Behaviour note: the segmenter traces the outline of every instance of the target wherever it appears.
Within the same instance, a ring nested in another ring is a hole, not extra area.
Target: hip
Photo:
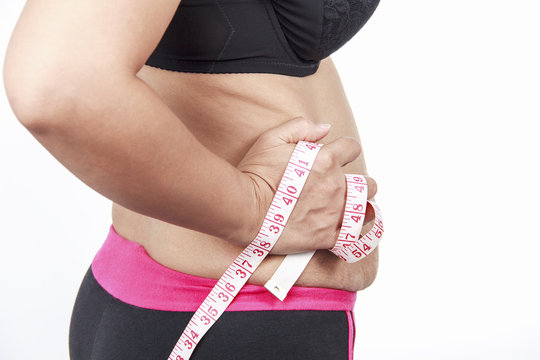
[[[215,280],[182,273],[165,267],[151,259],[141,246],[122,237],[111,226],[105,243],[95,258],[81,285],[73,313],[70,331],[70,351],[72,360],[87,359],[91,358],[96,360],[116,358],[145,359],[165,359],[198,306],[213,286]],[[352,312],[357,293],[331,289],[294,287],[284,302],[280,302],[261,286],[247,285],[238,295],[235,300],[198,346],[193,359],[213,359],[218,356],[224,359],[298,359],[302,358],[319,359],[351,359],[354,341],[354,320]]]
[[[113,204],[113,225],[116,232],[122,237],[140,245],[148,256],[156,262],[166,267],[186,274],[218,280],[243,249],[222,239],[174,225],[133,212],[117,204]],[[346,263],[327,250],[321,250],[316,252],[306,268],[297,281],[297,285],[305,287],[316,287],[354,291],[360,291],[371,284],[376,275],[378,264],[378,258],[376,253],[359,262],[352,264]],[[249,279],[248,284],[263,286],[274,273],[283,260],[284,255],[271,255],[267,256]]]
[[[200,342],[191,359],[196,360],[215,359],[246,360],[256,359],[269,360],[325,359],[348,360],[353,359],[354,340],[354,319],[351,311],[285,310],[241,311],[226,311],[215,325]],[[167,359],[183,328],[187,325],[193,313],[189,311],[169,311],[148,309],[128,304],[112,296],[97,282],[91,270],[89,270],[81,286],[74,308],[71,321],[69,338],[70,360],[101,360],[120,359],[143,360],[160,360]]]

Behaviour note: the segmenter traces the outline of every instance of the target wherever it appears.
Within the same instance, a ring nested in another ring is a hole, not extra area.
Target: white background
[[[374,285],[358,295],[357,311],[356,359],[540,359],[540,301],[539,280],[540,237],[537,231],[540,175],[538,167],[540,102],[539,4],[537,0],[423,0],[382,0],[377,12],[363,30],[334,56],[358,122],[370,173],[379,183],[378,203],[382,206],[387,231],[381,245],[380,275]],[[110,222],[110,202],[86,186],[65,169],[15,120],[2,91],[0,95],[0,242],[0,360],[39,358],[45,360],[67,359],[67,335],[71,309],[81,278],[107,233]],[[21,0],[2,1],[0,8],[0,53],[3,57],[9,36],[23,5]]]

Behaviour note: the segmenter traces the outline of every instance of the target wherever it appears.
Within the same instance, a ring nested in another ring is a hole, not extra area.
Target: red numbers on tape
[[[376,203],[367,200],[367,183],[364,177],[360,175],[356,175],[346,174],[347,184],[347,198],[342,226],[336,244],[331,250],[335,255],[347,262],[355,262],[363,258],[376,248],[383,234],[383,225],[380,210]],[[367,204],[371,205],[375,212],[375,221],[373,226],[365,235],[361,236],[361,231],[365,219]]]
[[[236,270],[236,275],[239,275],[240,278],[244,278],[246,277],[246,273],[243,271],[239,269]]]
[[[318,152],[323,145],[300,141],[295,148],[258,235],[242,252],[219,280],[193,316],[171,352],[168,360],[189,360],[197,344],[198,339],[202,338],[223,313],[247,281],[271,250],[279,238],[287,222],[308,177]],[[363,258],[375,248],[380,240],[384,231],[381,214],[377,204],[367,200],[367,182],[363,176],[346,174],[347,184],[347,196],[345,213],[341,230],[335,246],[331,251],[340,258],[348,262],[354,262]],[[367,204],[371,205],[375,212],[375,220],[373,228],[365,235],[361,236],[361,229],[365,219]]]
[[[198,308],[174,347],[168,359],[173,360],[189,360],[197,344],[195,338],[201,338],[219,318],[255,270],[270,251],[277,241],[291,213],[305,183],[318,152],[323,145],[300,141],[295,148],[286,169],[285,173],[296,174],[296,177],[283,176],[273,200],[271,206],[259,233],[249,246],[241,253],[216,284],[201,306]],[[279,212],[274,212],[274,209],[279,209]]]

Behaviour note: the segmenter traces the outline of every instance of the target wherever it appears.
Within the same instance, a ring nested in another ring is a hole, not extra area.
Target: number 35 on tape
[[[241,253],[228,268],[196,311],[170,353],[169,360],[188,360],[201,339],[223,313],[263,260],[269,253],[279,238],[292,212],[310,172],[316,157],[322,145],[308,142],[300,141],[295,148],[259,232],[256,237]],[[382,235],[382,220],[379,227],[381,232],[372,234],[372,240],[362,238],[360,245],[352,240],[360,235],[353,233],[358,226],[353,227],[344,235],[340,234],[338,241],[332,251],[338,256],[347,261],[356,261],[370,252],[364,245],[373,249]],[[365,216],[365,202],[360,202],[362,197],[348,199],[351,187],[359,186],[355,191],[367,195],[367,184],[362,176],[354,177],[347,180],[347,200],[346,211],[351,210],[347,220],[358,224]],[[376,204],[370,202],[375,209],[376,215],[380,213]],[[344,221],[342,228],[343,232],[343,225],[350,226]],[[355,204],[361,204],[362,209]]]

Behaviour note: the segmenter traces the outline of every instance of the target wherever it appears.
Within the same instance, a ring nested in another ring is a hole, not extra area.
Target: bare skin
[[[107,0],[28,0],[9,44],[4,65],[4,79],[9,101],[18,119],[46,149],[83,182],[113,202],[112,221],[119,234],[142,245],[157,262],[176,270],[205,277],[218,278],[256,232],[271,200],[272,186],[276,186],[296,141],[303,139],[325,143],[303,192],[302,202],[298,204],[273,254],[282,254],[320,248],[297,284],[358,291],[370,285],[376,274],[378,258],[377,250],[358,264],[346,264],[328,251],[334,242],[344,204],[345,184],[343,173],[367,174],[355,122],[337,72],[330,58],[323,60],[316,74],[305,77],[295,77],[272,74],[194,74],[166,71],[143,65],[159,41],[180,1]],[[283,256],[270,255],[249,281],[255,284],[264,284]],[[330,132],[316,127],[315,123],[332,123]],[[318,207],[318,213],[310,215],[308,209]],[[310,121],[290,120],[300,116]],[[304,216],[298,215],[303,206]]]
[[[320,143],[327,143],[342,136],[349,136],[360,141],[355,122],[336,69],[329,57],[321,63],[316,74],[303,78],[297,78],[268,74],[191,74],[166,71],[146,66],[137,75],[154,89],[203,145],[236,167],[251,145],[264,131],[296,116],[303,116],[319,123],[328,123],[332,125],[330,133]],[[221,239],[137,214],[117,204],[112,204],[113,225],[119,234],[142,245],[156,261],[168,267],[182,272],[217,279],[243,249]],[[296,285],[336,288],[357,291],[369,286],[376,275],[378,255],[376,251],[357,264],[346,264],[328,251],[319,249]],[[250,279],[248,283],[265,284],[284,256],[270,255]],[[364,157],[361,155],[343,168],[345,173],[367,174]],[[182,93],[185,88],[191,89],[188,97]]]

